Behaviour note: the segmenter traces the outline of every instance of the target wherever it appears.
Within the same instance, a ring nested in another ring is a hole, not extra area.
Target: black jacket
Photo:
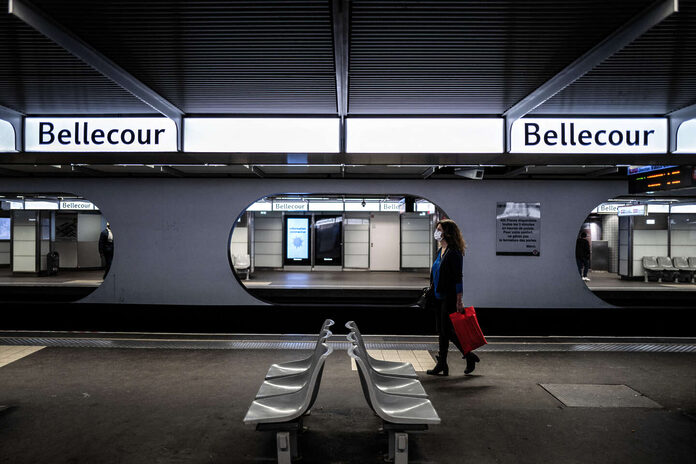
[[[590,258],[591,254],[589,241],[583,238],[579,237],[576,242],[576,246],[575,253],[576,259],[586,260]]]
[[[457,289],[457,284],[462,284],[462,271],[463,257],[460,251],[450,247],[449,246],[441,260],[439,278],[438,280],[437,293],[447,300],[452,299],[456,299]],[[430,278],[430,284],[433,285],[433,274],[431,267]],[[436,253],[440,253],[439,248]]]
[[[108,236],[108,230],[104,229],[100,235],[98,247],[99,247],[99,252],[103,255],[113,253],[114,249],[113,240],[109,241]]]

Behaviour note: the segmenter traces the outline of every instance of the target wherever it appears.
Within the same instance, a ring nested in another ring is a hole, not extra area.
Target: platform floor
[[[270,363],[295,359],[307,353],[299,350],[265,349],[199,349],[194,345],[187,349],[99,348],[73,348],[49,346],[0,367],[0,405],[11,406],[0,413],[0,463],[274,463],[274,437],[243,424],[243,417]],[[451,353],[449,378],[418,374],[441,417],[443,424],[410,436],[410,463],[632,463],[693,464],[696,456],[696,352],[577,351],[542,351],[525,349],[528,343],[508,343],[508,350],[494,350],[495,341],[480,351],[481,361],[473,375],[463,376],[464,361]],[[379,421],[369,410],[346,352],[338,348],[328,359],[315,408],[305,422],[310,430],[299,438],[304,463],[381,463],[387,437],[378,433]],[[584,406],[568,406],[550,392],[570,403],[567,394],[584,394]],[[598,388],[609,395],[586,394]],[[612,393],[618,390],[629,395],[621,398]],[[631,396],[643,401],[637,407]]]
[[[595,291],[615,291],[638,292],[649,291],[647,292],[658,291],[685,291],[692,292],[696,291],[696,284],[685,282],[659,282],[653,281],[645,282],[642,280],[622,280],[618,274],[603,271],[589,271],[588,276],[591,280],[586,282],[589,289]]]
[[[249,288],[278,289],[330,289],[353,290],[368,289],[391,290],[418,290],[429,285],[429,273],[423,272],[351,271],[306,271],[302,272],[296,271],[256,271],[252,275],[250,280],[242,280],[243,284]]]
[[[0,286],[50,287],[54,286],[63,287],[98,287],[103,281],[104,270],[61,270],[57,275],[49,276],[36,276],[32,275],[22,276],[13,275],[11,269],[7,268],[0,268]]]

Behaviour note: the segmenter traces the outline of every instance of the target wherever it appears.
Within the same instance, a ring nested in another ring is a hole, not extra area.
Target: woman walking
[[[444,219],[438,222],[434,236],[439,245],[436,257],[431,270],[430,279],[430,284],[435,296],[436,328],[438,333],[439,349],[436,366],[426,373],[432,375],[448,375],[447,355],[450,341],[462,352],[463,357],[467,362],[465,374],[473,372],[475,368],[475,363],[479,362],[478,356],[472,352],[464,352],[455,332],[449,315],[455,311],[462,312],[464,308],[462,300],[462,270],[463,256],[466,244],[458,227],[454,221],[448,219]]]

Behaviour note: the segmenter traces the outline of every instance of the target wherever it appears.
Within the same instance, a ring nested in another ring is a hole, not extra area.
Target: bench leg
[[[408,464],[408,434],[403,432],[399,432],[389,431],[389,452],[388,461],[397,464]]]
[[[296,457],[297,449],[297,441],[296,434],[289,432],[277,432],[276,436],[277,448],[277,460],[278,464],[291,464],[292,457]]]

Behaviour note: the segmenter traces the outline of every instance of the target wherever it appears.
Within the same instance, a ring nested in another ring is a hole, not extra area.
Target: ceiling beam
[[[570,64],[520,101],[504,112],[506,135],[506,151],[509,152],[511,147],[511,130],[513,123],[538,107],[559,92],[577,80],[605,60],[638,38],[650,29],[678,10],[678,0],[658,0],[620,27],[605,39]]]
[[[502,177],[507,178],[516,177],[520,175],[523,175],[528,173],[530,167],[535,167],[533,166],[522,166],[507,172],[506,173],[502,175]]]
[[[183,118],[184,112],[131,74],[101,53],[66,29],[53,19],[33,6],[25,0],[8,0],[8,12],[51,40],[151,107],[175,122],[178,132],[178,149],[182,151],[183,129]]]
[[[432,166],[422,173],[423,180],[424,179],[428,179],[436,173],[439,168],[438,166]]]
[[[23,176],[27,174],[24,172],[4,167],[0,167],[0,176],[13,176],[11,177],[19,176]]]
[[[160,166],[160,170],[161,172],[169,175],[175,177],[185,177],[184,173],[181,171],[177,169],[170,166]]]
[[[4,106],[0,105],[0,118],[11,124],[14,130],[15,140],[15,151],[22,152],[24,148],[23,144],[24,124],[24,114]]]
[[[667,114],[669,125],[669,152],[672,153],[677,150],[677,132],[680,125],[685,121],[696,118],[696,103]]]
[[[332,0],[333,42],[335,69],[336,75],[335,79],[336,83],[337,112],[340,119],[340,152],[345,154],[346,139],[345,119],[348,113],[348,85],[349,47],[349,0]]]
[[[586,173],[586,177],[598,177],[607,175],[616,174],[619,172],[619,168],[615,166],[611,166],[613,167],[607,167],[592,171],[587,174]]]
[[[247,165],[248,168],[252,173],[261,178],[265,177],[265,173],[258,167],[254,165]]]
[[[94,177],[105,177],[106,173],[97,170],[83,165],[71,165],[71,171],[75,173],[83,174],[88,175]]]

